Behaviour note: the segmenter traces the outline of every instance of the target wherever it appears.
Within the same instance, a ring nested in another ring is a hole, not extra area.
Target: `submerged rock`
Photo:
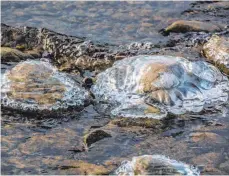
[[[51,168],[52,172],[47,174],[54,175],[108,175],[110,171],[102,165],[95,164],[87,162],[87,161],[72,159],[66,159],[62,156],[57,156],[55,157],[44,157],[44,159],[42,159],[42,162],[49,168]]]
[[[42,61],[28,61],[20,62],[20,63],[10,70],[6,71],[2,78],[2,105],[8,107],[23,110],[49,110],[66,109],[73,106],[80,107],[84,106],[85,101],[89,100],[89,93],[85,89],[81,87],[73,80],[64,73],[58,72],[56,68],[51,65],[50,63]]]
[[[192,21],[180,20],[173,23],[165,29],[165,32],[168,33],[173,32],[177,33],[194,32],[212,32],[221,31],[221,26],[207,22],[196,21]]]
[[[138,126],[146,128],[151,128],[157,130],[161,129],[163,125],[163,122],[162,124],[161,120],[150,118],[137,118],[133,119],[125,118],[119,118],[121,119],[117,118],[119,119],[115,119],[111,121],[111,123],[120,127],[133,127]]]
[[[98,75],[96,84],[92,87],[92,91],[97,99],[110,104],[114,107],[111,111],[112,115],[124,117],[148,117],[158,119],[165,117],[168,112],[176,114],[182,114],[188,112],[201,112],[205,107],[214,106],[228,101],[229,82],[227,78],[221,74],[219,70],[213,66],[205,62],[200,61],[192,62],[180,57],[166,56],[146,56],[142,55],[128,58],[118,61],[110,68]]]
[[[219,68],[222,71],[228,75],[229,75],[229,38],[220,37],[216,35],[213,35],[208,42],[204,44],[203,49],[203,53],[208,59],[216,64]]]
[[[201,142],[205,144],[208,143],[215,143],[213,144],[221,143],[225,143],[225,140],[220,136],[215,133],[209,132],[194,132],[196,133],[191,133],[190,136],[192,142]]]
[[[84,142],[88,147],[92,144],[98,141],[108,137],[110,137],[112,136],[103,130],[96,130],[92,132],[89,132],[91,133],[85,135],[84,138]]]
[[[130,175],[128,176],[137,175],[193,175],[191,176],[199,175],[200,173],[197,168],[188,165],[178,161],[170,159],[162,155],[142,155],[144,156],[134,157],[133,156],[132,161],[124,161],[121,165],[115,172],[116,175]]]

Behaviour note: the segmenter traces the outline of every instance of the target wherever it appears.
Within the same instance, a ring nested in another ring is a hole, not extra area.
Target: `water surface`
[[[75,36],[86,37],[94,41],[99,41],[117,44],[129,43],[135,41],[149,41],[153,42],[165,39],[157,32],[159,30],[180,17],[180,13],[188,8],[191,2],[114,2],[39,2],[6,2],[6,1],[2,3],[2,22],[11,25],[21,25],[37,27],[44,27],[62,33]]]

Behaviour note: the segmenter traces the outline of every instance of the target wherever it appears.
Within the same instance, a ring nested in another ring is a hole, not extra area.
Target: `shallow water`
[[[11,25],[21,25],[39,27],[43,27],[57,31],[65,34],[83,37],[86,37],[94,41],[99,41],[117,44],[121,44],[134,42],[149,41],[151,42],[163,40],[165,39],[158,31],[176,19],[178,19],[182,11],[186,10],[191,2],[2,2],[2,22]]]

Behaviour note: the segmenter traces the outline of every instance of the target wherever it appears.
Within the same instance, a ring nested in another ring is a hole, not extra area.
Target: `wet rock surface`
[[[229,72],[229,38],[227,37],[222,37],[215,35],[213,35],[208,42],[205,43],[203,47],[203,53],[208,60],[216,64],[222,72],[226,73],[228,76]]]
[[[23,113],[18,111],[2,107],[1,112],[1,157],[2,161],[1,174],[19,174],[23,175],[30,174],[111,174],[126,160],[131,161],[133,157],[144,155],[162,155],[189,165],[196,165],[200,171],[202,175],[225,175],[229,173],[228,168],[229,152],[228,148],[229,120],[228,102],[224,105],[206,108],[200,113],[193,114],[173,115],[169,114],[165,119],[161,120],[136,118],[137,119],[123,118],[113,119],[103,111],[105,107],[98,107],[97,103],[86,107],[81,112],[70,111],[47,117],[42,113],[36,116],[27,112]],[[201,54],[204,45],[214,33],[220,37],[229,37],[228,27],[219,32],[201,32],[171,33],[167,36],[162,36],[158,31],[178,20],[210,22],[214,24],[229,24],[227,2],[188,2],[188,8],[178,8],[184,12],[176,11],[178,16],[164,10],[155,13],[149,4],[141,2],[132,2],[128,8],[122,4],[117,12],[113,13],[115,8],[114,3],[109,10],[105,11],[102,3],[90,6],[89,10],[107,24],[106,17],[101,18],[100,14],[112,14],[111,22],[114,29],[110,31],[111,37],[120,36],[114,39],[125,41],[125,45],[115,45],[105,44],[111,40],[103,40],[105,43],[91,42],[86,38],[63,35],[73,30],[80,36],[86,36],[76,29],[85,29],[85,24],[96,33],[98,28],[102,30],[105,35],[111,28],[95,23],[91,24],[82,17],[76,18],[78,21],[63,31],[62,34],[46,29],[40,29],[33,27],[13,27],[1,24],[2,42],[2,47],[8,47],[19,50],[23,53],[28,53],[34,57],[43,55],[46,59],[42,59],[44,62],[48,60],[60,70],[64,72],[68,72],[70,77],[80,84],[84,82],[85,89],[89,90],[91,83],[95,83],[96,75],[105,68],[110,67],[114,61],[137,55],[168,55],[176,57],[183,57],[190,61],[207,61]],[[52,19],[59,15],[62,7],[76,9],[74,4],[65,6],[58,2],[49,2],[55,5],[48,5],[42,2],[38,2],[38,6],[32,5],[36,9],[31,10],[29,6],[25,7],[26,13],[22,11],[23,2],[6,9],[16,18],[21,19],[23,23],[17,21],[19,25],[24,25],[28,15],[30,20],[34,14],[39,15],[28,24],[37,27],[41,18],[49,20],[48,29],[56,28]],[[97,130],[103,130],[112,136],[97,141],[88,147],[84,143],[84,135]],[[18,60],[14,62],[3,61],[0,68],[3,74],[18,64]],[[2,19],[8,19],[7,23],[12,25],[16,24],[13,17],[4,13]],[[101,67],[95,64],[100,69],[94,69],[93,63],[97,60],[103,63]],[[87,11],[73,9],[72,13],[87,13]],[[89,4],[82,2],[81,6],[85,8]],[[69,57],[70,50],[75,54]],[[85,81],[86,77],[93,82]],[[68,21],[75,19],[63,18]],[[83,50],[82,55],[76,55]],[[86,69],[97,70],[91,72]],[[38,9],[47,9],[42,12]],[[155,112],[155,108],[149,110]],[[76,23],[78,28],[73,27]],[[3,4],[4,9],[7,4]],[[55,45],[55,41],[60,42]],[[143,7],[140,11],[139,6]],[[134,7],[135,11],[130,8]]]
[[[14,49],[7,47],[1,47],[1,61],[2,63],[7,62],[18,62],[24,60],[30,59],[34,59],[34,57],[32,55],[24,53],[16,49]]]
[[[53,174],[57,173],[70,174],[83,173],[78,170],[83,166],[79,166],[79,160],[96,165],[93,168],[105,168],[106,173],[110,173],[118,167],[123,160],[130,160],[133,156],[149,154],[161,154],[190,164],[199,166],[200,169],[206,166],[204,170],[200,170],[202,174],[223,174],[227,173],[225,164],[228,153],[228,129],[229,125],[228,116],[228,111],[225,117],[218,118],[223,114],[218,112],[196,116],[178,116],[173,119],[168,119],[164,122],[164,126],[160,131],[156,131],[151,128],[147,128],[135,125],[134,127],[130,125],[122,126],[112,123],[108,123],[112,119],[104,117],[98,113],[90,106],[80,113],[69,119],[46,119],[42,121],[29,119],[23,122],[20,122],[21,115],[17,115],[13,113],[6,115],[6,113],[2,115],[2,165],[4,173],[17,173],[23,174],[27,173],[42,174]],[[84,136],[86,131],[91,130],[101,130],[112,132],[112,136],[98,141],[90,146],[87,151],[84,148]],[[200,138],[198,142],[193,142],[190,135],[201,130],[218,135],[216,141],[211,139],[206,145],[206,138]],[[211,162],[207,164],[206,160],[210,162],[210,159],[198,160],[200,154],[208,153],[213,151],[217,152],[217,162]],[[218,139],[219,136],[226,140]]]
[[[40,29],[31,27],[23,27],[17,28],[1,24],[2,33],[2,37],[1,41],[3,46],[8,46],[12,47],[21,48],[18,46],[26,46],[23,52],[29,52],[31,49],[40,51],[44,51],[47,53],[45,57],[47,57],[52,60],[53,63],[60,67],[60,69],[66,71],[70,70],[85,69],[89,69],[93,70],[96,68],[101,69],[110,65],[115,61],[114,55],[109,58],[110,53],[109,48],[104,45],[97,45],[90,41],[88,41],[84,38],[80,38],[57,33],[53,31],[44,28]],[[15,43],[15,41],[20,44],[15,44],[9,45],[9,43]]]
[[[182,32],[180,33],[191,32],[214,32],[221,31],[223,27],[221,27],[218,25],[212,24],[208,22],[194,21],[185,21],[180,20],[173,23],[165,29],[165,33],[168,33],[173,32],[177,33]]]
[[[94,143],[98,141],[108,137],[112,137],[111,135],[106,132],[102,130],[97,130],[90,132],[91,133],[85,135],[84,137],[84,141],[87,146],[89,146]]]
[[[209,142],[210,141],[214,141],[216,143],[225,143],[225,139],[221,138],[220,136],[215,133],[209,132],[198,132],[190,134],[190,137],[193,142],[204,142],[205,144]]]

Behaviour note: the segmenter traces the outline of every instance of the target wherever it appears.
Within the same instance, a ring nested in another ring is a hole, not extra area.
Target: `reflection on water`
[[[79,36],[84,36],[94,40],[120,44],[135,41],[156,41],[164,39],[157,31],[164,27],[175,19],[179,19],[180,13],[189,7],[190,2],[2,2],[2,22],[11,25],[24,25],[38,27],[45,27],[65,34]]]

